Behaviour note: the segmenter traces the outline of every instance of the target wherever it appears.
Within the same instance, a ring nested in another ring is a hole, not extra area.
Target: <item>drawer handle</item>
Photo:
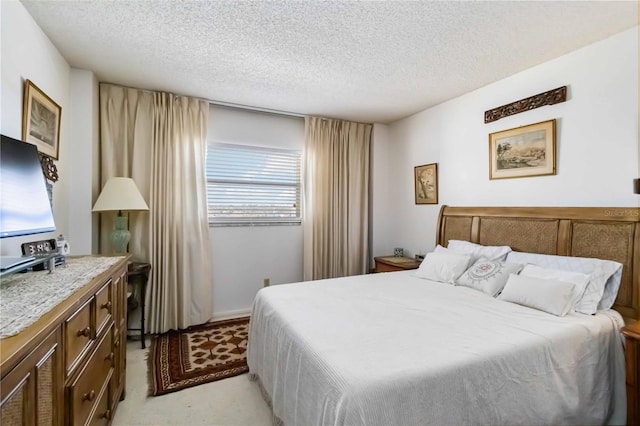
[[[94,400],[95,398],[95,392],[96,391],[92,390],[89,392],[84,394],[82,398],[83,401],[88,401],[90,402]]]
[[[78,337],[82,336],[87,337],[89,337],[91,333],[91,328],[89,327],[87,327],[83,329],[78,331],[77,334]]]
[[[104,358],[106,359],[104,360],[108,360],[113,363],[114,357],[114,353],[112,352]]]
[[[110,309],[112,305],[111,301],[109,301],[101,305],[101,309],[105,309],[109,310]]]
[[[102,418],[104,418],[108,420],[110,420],[111,416],[111,410],[108,409],[102,416]]]
[[[114,347],[117,348],[118,348],[120,344],[120,340],[116,340],[114,343]]]

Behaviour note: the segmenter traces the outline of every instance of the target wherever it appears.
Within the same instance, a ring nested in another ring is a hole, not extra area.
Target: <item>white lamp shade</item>
[[[107,181],[93,207],[92,211],[96,212],[109,211],[119,211],[124,210],[128,211],[135,210],[149,210],[148,206],[145,201],[135,183],[131,178],[121,177],[112,177]]]

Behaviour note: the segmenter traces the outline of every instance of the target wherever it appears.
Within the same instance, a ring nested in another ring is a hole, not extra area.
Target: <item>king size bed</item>
[[[500,424],[624,424],[626,413],[624,355],[620,331],[624,318],[638,318],[640,231],[637,209],[573,208],[477,208],[443,207],[439,218],[437,243],[445,247],[450,240],[468,241],[487,246],[508,246],[517,252],[554,257],[594,258],[621,263],[616,286],[607,289],[614,309],[601,305],[594,315],[575,312],[560,316],[488,295],[476,289],[417,277],[415,271],[391,272],[270,287],[259,292],[253,306],[249,338],[248,362],[252,379],[256,380],[273,411],[274,421],[285,425]]]

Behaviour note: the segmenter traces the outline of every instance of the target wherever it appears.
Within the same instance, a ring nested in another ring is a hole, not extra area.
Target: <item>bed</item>
[[[277,286],[260,291],[254,303],[249,337],[248,360],[251,377],[257,381],[273,411],[275,422],[287,425],[338,424],[583,424],[624,423],[626,413],[624,357],[620,332],[623,317],[638,318],[638,280],[640,236],[639,219],[632,209],[580,208],[468,208],[444,206],[439,216],[437,242],[445,246],[452,238],[487,245],[508,245],[521,252],[610,259],[624,264],[622,276],[614,310],[599,311],[596,315],[570,314],[563,318],[493,298],[475,290],[416,278],[412,271],[386,273]]]

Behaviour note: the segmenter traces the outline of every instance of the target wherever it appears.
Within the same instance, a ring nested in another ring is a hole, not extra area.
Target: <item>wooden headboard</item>
[[[464,240],[484,245],[507,245],[516,251],[567,256],[588,257],[613,260],[623,264],[622,280],[614,308],[624,317],[632,319],[640,319],[640,208],[625,208],[557,207],[453,207],[443,206],[440,211],[437,232],[437,243],[445,247],[450,239]]]

